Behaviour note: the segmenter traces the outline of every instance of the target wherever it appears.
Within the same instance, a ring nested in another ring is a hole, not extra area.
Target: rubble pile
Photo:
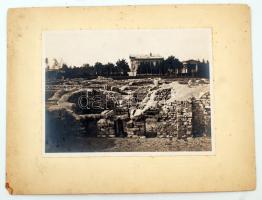
[[[155,95],[156,95],[154,99],[156,101],[167,100],[171,98],[171,89],[169,88],[161,90],[159,90],[157,91]]]

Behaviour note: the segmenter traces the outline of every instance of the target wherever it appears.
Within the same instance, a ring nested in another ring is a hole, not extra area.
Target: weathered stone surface
[[[151,137],[155,136],[160,137],[184,139],[188,137],[210,135],[211,133],[211,119],[210,98],[209,87],[204,80],[187,82],[180,84],[175,81],[166,83],[162,81],[161,83],[152,86],[153,80],[137,80],[119,81],[100,78],[94,80],[90,80],[85,82],[86,89],[75,87],[68,90],[62,90],[55,93],[48,103],[54,104],[53,100],[57,100],[57,104],[49,107],[48,110],[59,113],[59,110],[63,110],[74,117],[75,120],[88,120],[92,119],[97,121],[97,137],[113,137],[120,133],[125,133],[127,137]],[[79,96],[83,94],[89,95],[92,105],[106,107],[106,109],[96,110],[81,110],[77,104]],[[96,98],[98,94],[102,98]],[[115,86],[116,81],[119,87]],[[110,101],[105,102],[109,97]]]

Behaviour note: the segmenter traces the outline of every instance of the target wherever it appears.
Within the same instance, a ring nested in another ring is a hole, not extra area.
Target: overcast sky
[[[181,61],[189,59],[203,59],[211,61],[212,55],[212,38],[211,29],[161,29],[159,30],[92,30],[70,31],[49,31],[43,33],[43,58],[47,57],[51,59],[56,58],[59,62],[61,59],[70,66],[80,66],[85,63],[92,65],[96,62],[106,63],[110,62],[114,63],[119,59],[125,58],[129,63],[129,54],[158,54],[166,58],[171,55],[172,55],[180,59]]]

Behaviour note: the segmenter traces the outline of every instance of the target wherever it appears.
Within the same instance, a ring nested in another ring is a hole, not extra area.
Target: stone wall
[[[101,116],[103,117],[97,122],[98,128],[98,137],[116,137],[119,132],[123,131],[127,137],[131,138],[144,137],[165,137],[172,138],[185,139],[189,137],[204,136],[211,136],[211,124],[210,101],[210,94],[206,93],[198,99],[194,98],[184,101],[176,101],[167,103],[163,106],[158,109],[150,109],[137,118],[131,119],[128,117],[128,113],[120,113],[123,115],[118,115],[112,111],[105,111]],[[116,130],[116,120],[120,120],[120,121],[123,126],[122,130]]]
[[[165,109],[160,112],[159,120],[158,125],[158,137],[170,137],[185,138],[191,136],[192,130],[192,104],[191,100],[186,100],[188,101],[176,101],[169,103],[165,106]]]
[[[176,101],[168,103],[163,107],[165,108],[161,110],[159,114],[158,128],[157,135],[159,137],[177,137],[178,130],[177,121],[177,103]]]
[[[177,127],[178,133],[177,135],[178,139],[184,139],[192,136],[192,101],[190,100],[186,101],[183,101],[177,102],[177,113],[176,111],[177,117]]]
[[[193,124],[192,131],[193,136],[210,136],[211,134],[211,118],[210,99],[210,93],[208,92],[200,97],[199,99],[193,99],[192,108],[193,113],[192,124]]]
[[[114,122],[112,120],[108,119],[107,119],[101,118],[103,119],[98,120],[97,124],[98,128],[98,132],[97,137],[115,137],[115,135]]]
[[[136,119],[138,120],[132,120],[128,121],[127,130],[127,137],[132,138],[141,137],[145,136],[146,131],[145,128],[145,121],[140,119]]]

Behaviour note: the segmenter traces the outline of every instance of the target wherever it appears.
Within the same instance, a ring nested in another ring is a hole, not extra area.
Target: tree
[[[119,71],[120,69],[120,74],[122,74],[126,76],[130,70],[129,66],[125,59],[121,59],[120,61],[119,59],[116,63],[116,67]]]
[[[81,72],[80,77],[82,73],[82,76],[86,77],[93,76],[97,73],[95,73],[95,68],[94,67],[89,65],[90,64],[83,64],[81,68]]]
[[[162,69],[164,72],[164,74],[170,73],[172,73],[170,74],[175,73],[176,69],[180,70],[183,66],[182,62],[181,62],[176,58],[173,56],[169,56],[168,58],[164,60]]]
[[[101,73],[105,76],[109,76],[112,75],[112,71],[113,73],[114,67],[115,67],[113,63],[108,63],[104,65],[103,66],[103,73]]]
[[[96,75],[97,75],[101,76],[103,71],[103,64],[99,62],[96,62],[94,66]]]
[[[67,65],[65,63],[63,64],[61,69],[64,71],[67,71],[69,69]]]

